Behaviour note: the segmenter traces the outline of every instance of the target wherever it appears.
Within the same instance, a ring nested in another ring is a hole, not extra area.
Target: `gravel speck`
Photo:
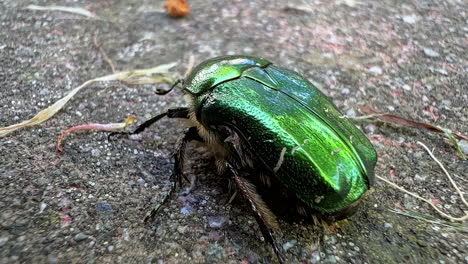
[[[179,226],[178,225],[177,230],[180,234],[185,234],[187,232],[188,228],[188,226]]]
[[[366,133],[371,134],[375,134],[373,133],[377,130],[377,126],[373,124],[368,124],[364,126],[364,131],[365,129]]]
[[[355,117],[356,115],[356,111],[352,108],[346,111],[346,116],[349,117]]]
[[[282,246],[285,251],[289,250],[290,248],[294,247],[294,246],[297,242],[296,240],[292,240],[290,241],[289,241],[283,244]]]
[[[428,57],[433,57],[433,58],[441,56],[440,55],[440,54],[432,49],[428,48],[423,48],[423,50],[424,54]]]
[[[382,68],[378,66],[372,66],[369,70],[369,72],[375,75],[381,75],[383,72]]]
[[[410,15],[406,15],[402,16],[402,20],[406,23],[411,24],[413,24],[417,22],[418,18],[416,15],[412,14]]]
[[[190,207],[191,206],[187,205],[185,206],[180,209],[180,213],[181,213],[185,215],[190,214]]]
[[[210,227],[215,228],[221,228],[225,226],[228,222],[229,219],[227,217],[223,216],[211,216],[213,217],[208,217],[208,223]]]
[[[402,88],[407,91],[411,91],[412,89],[413,88],[409,85],[405,84],[405,86],[404,84]]]
[[[3,236],[1,237],[0,238],[0,246],[3,246],[9,239],[9,237],[7,236]]]
[[[47,206],[47,204],[43,202],[41,202],[40,207],[39,213],[43,213],[45,209]]]
[[[141,178],[140,177],[137,181],[140,186],[143,187],[144,187],[145,183],[145,180]]]
[[[316,251],[311,254],[310,262],[313,263],[319,263],[321,259],[320,254],[320,253]]]
[[[96,149],[92,149],[91,151],[91,155],[94,157],[99,157],[101,153],[100,150]]]
[[[80,232],[81,233],[79,233],[74,236],[74,240],[78,242],[82,241],[88,238],[89,236],[85,234]]]
[[[466,154],[468,154],[468,141],[466,140],[460,140],[458,143],[462,152]]]
[[[105,202],[99,202],[97,203],[96,204],[96,209],[98,212],[107,213],[105,214],[112,213],[112,206],[109,204]]]
[[[447,76],[448,74],[448,72],[444,69],[440,68],[436,68],[438,69],[435,69],[435,71],[443,75]]]
[[[45,95],[49,94],[49,90],[46,88],[44,88],[40,90],[39,93],[41,95]]]

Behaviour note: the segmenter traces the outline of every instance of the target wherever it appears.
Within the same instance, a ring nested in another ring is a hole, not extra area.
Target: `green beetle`
[[[274,231],[278,226],[275,217],[256,190],[277,186],[294,198],[301,207],[326,216],[340,216],[354,208],[360,197],[370,188],[374,180],[374,168],[377,157],[375,150],[365,135],[343,116],[328,98],[296,72],[278,67],[264,59],[247,56],[225,56],[208,60],[195,67],[183,84],[183,90],[190,107],[173,108],[147,121],[131,134],[138,133],[153,123],[165,116],[172,118],[184,118],[190,120],[192,125],[178,143],[175,153],[174,186],[176,182],[180,182],[186,146],[189,141],[195,140],[205,142],[215,154],[219,170],[229,169],[240,192],[251,205],[265,238],[271,242],[278,257],[283,258],[274,239]],[[158,94],[166,94],[169,90]]]

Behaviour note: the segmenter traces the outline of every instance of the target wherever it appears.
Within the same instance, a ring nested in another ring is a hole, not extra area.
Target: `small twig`
[[[468,203],[467,202],[464,198],[463,194],[460,190],[457,185],[453,180],[449,173],[448,172],[438,159],[437,159],[426,145],[421,142],[418,141],[417,144],[421,145],[428,153],[431,157],[441,168],[449,179],[451,183],[456,190],[460,197],[463,203],[468,207]]]
[[[393,187],[418,199],[423,201],[427,203],[435,209],[442,216],[454,221],[464,221],[468,218],[468,214],[466,214],[462,217],[457,218],[447,214],[443,212],[439,209],[430,201],[414,193],[408,191],[394,183],[380,176],[376,175],[377,178],[387,183]],[[453,180],[449,173],[441,163],[433,154],[427,146],[421,142],[418,141],[417,144],[421,145],[428,153],[431,157],[442,169],[447,176],[459,195],[464,204],[464,205],[468,207],[468,204],[464,198],[463,194],[460,190],[457,185]]]
[[[426,216],[425,217],[412,214],[401,211],[400,210],[388,209],[391,212],[402,215],[412,218],[427,222],[428,223],[435,224],[458,230],[464,232],[468,232],[468,229],[461,227],[457,226],[453,226],[449,221],[448,223],[446,222],[444,223],[437,220],[433,220],[425,218]]]
[[[98,42],[97,37],[99,32],[97,32],[93,39],[93,42],[95,46],[103,57],[104,61],[109,65],[111,69],[113,74],[117,73],[116,72],[116,69],[112,61],[108,56],[104,50],[101,47]]]
[[[93,14],[89,11],[83,8],[77,7],[56,6],[55,5],[47,6],[28,5],[25,9],[40,11],[59,11],[71,13],[76,14],[87,17],[93,19],[98,19],[100,18]]]
[[[378,175],[376,175],[377,178],[385,182],[391,186],[401,191],[410,195],[417,199],[421,200],[427,203],[436,210],[439,214],[448,219],[455,221],[464,221],[468,218],[468,214],[462,217],[457,218],[447,214],[443,212],[439,209],[430,201],[414,193],[410,192],[396,184]]]
[[[188,74],[189,75],[193,68],[194,67],[195,59],[194,55],[190,55],[189,60],[186,71],[185,72],[183,76],[183,78],[187,78]]]

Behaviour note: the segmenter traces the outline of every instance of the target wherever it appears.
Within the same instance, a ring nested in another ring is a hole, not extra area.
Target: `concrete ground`
[[[29,118],[87,80],[110,73],[110,68],[92,42],[95,37],[119,70],[146,68],[174,61],[179,64],[173,71],[182,76],[190,56],[195,56],[196,63],[215,56],[230,54],[247,54],[267,58],[279,65],[296,70],[315,83],[348,116],[360,115],[357,105],[363,105],[468,134],[468,86],[467,82],[468,8],[466,1],[450,0],[380,0],[290,1],[190,0],[191,13],[186,17],[175,20],[164,13],[162,0],[29,1],[3,0],[0,5],[0,126],[7,126]],[[201,185],[188,197],[174,197],[151,224],[142,224],[142,218],[151,207],[159,204],[171,186],[170,175],[173,162],[170,156],[176,139],[184,130],[183,125],[174,120],[163,120],[143,134],[140,140],[120,140],[108,142],[105,133],[94,132],[73,134],[65,139],[65,156],[54,152],[54,142],[59,132],[69,126],[90,122],[108,123],[121,121],[130,114],[135,114],[140,122],[170,107],[184,105],[180,90],[164,96],[156,96],[155,90],[168,85],[131,87],[118,83],[101,83],[84,90],[53,118],[41,125],[20,130],[0,139],[0,263],[277,263],[271,247],[264,242],[256,222],[247,205],[240,198],[228,205],[229,195],[225,178],[216,175],[212,156],[199,146],[191,147],[186,174],[199,176]],[[467,225],[447,222],[434,223],[397,214],[393,210],[440,217],[428,206],[378,180],[374,189],[354,216],[325,230],[304,219],[280,219],[282,233],[278,237],[291,263],[468,263]],[[374,122],[357,122],[373,143],[379,155],[376,173],[433,201],[446,212],[460,217],[467,210],[439,167],[416,142],[423,141],[434,151],[462,189],[467,190],[468,163],[459,156],[443,136]],[[33,11],[25,9],[28,4],[83,7],[98,16],[98,20],[88,19],[80,15],[56,11]]]

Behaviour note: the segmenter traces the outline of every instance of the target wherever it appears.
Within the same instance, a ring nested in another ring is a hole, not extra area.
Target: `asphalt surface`
[[[190,0],[191,14],[177,20],[165,14],[162,1],[147,0],[47,1],[2,0],[0,6],[0,126],[6,126],[28,119],[85,81],[112,72],[93,42],[94,36],[119,70],[146,68],[169,62],[178,62],[173,72],[181,77],[192,55],[197,63],[215,56],[231,54],[245,54],[263,57],[300,73],[318,86],[348,116],[360,116],[359,104],[468,134],[468,86],[467,82],[468,8],[466,1],[447,0],[381,1],[266,1]],[[134,140],[107,141],[107,134],[98,132],[75,133],[65,139],[63,156],[55,152],[54,143],[59,132],[73,125],[91,122],[119,122],[132,113],[141,122],[170,107],[184,105],[181,90],[161,97],[154,92],[169,85],[151,85],[136,87],[112,82],[96,84],[82,91],[52,119],[35,127],[23,129],[0,139],[0,263],[277,263],[276,258],[269,244],[265,243],[249,207],[239,198],[228,204],[230,196],[226,177],[217,175],[211,154],[200,146],[191,146],[186,172],[189,176],[198,175],[201,185],[190,195],[173,197],[152,223],[144,224],[142,220],[145,214],[160,203],[171,186],[172,152],[177,137],[183,133],[185,126],[175,120],[163,120]],[[378,180],[371,195],[367,196],[356,214],[325,229],[305,219],[280,218],[281,233],[278,237],[291,263],[468,263],[467,223],[427,222],[428,216],[440,217],[428,206]],[[467,210],[439,167],[416,142],[421,141],[431,147],[463,191],[467,189],[468,164],[443,136],[376,122],[355,121],[373,143],[379,155],[376,173],[436,203],[438,207],[453,215],[460,216]],[[80,15],[57,11],[32,11],[24,8],[29,4],[83,7],[100,18],[89,19]],[[425,221],[392,212],[400,209],[404,214],[420,213]]]

